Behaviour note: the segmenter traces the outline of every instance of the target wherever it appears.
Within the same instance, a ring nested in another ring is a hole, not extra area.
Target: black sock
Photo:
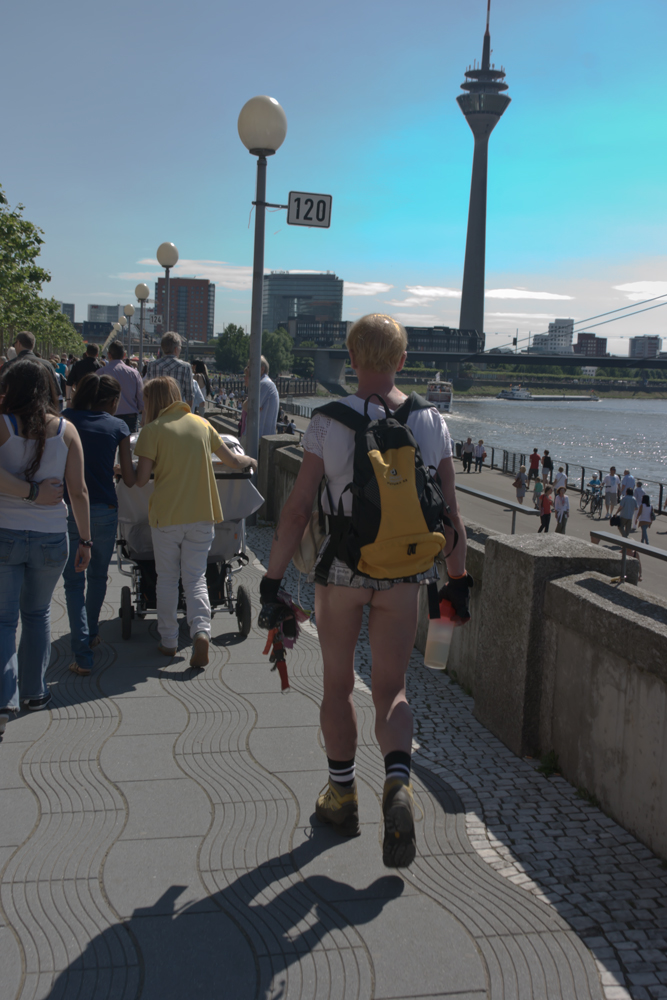
[[[355,780],[355,758],[347,761],[337,761],[327,757],[330,779],[337,784],[344,787],[351,787]]]
[[[384,757],[386,777],[388,779],[397,778],[401,778],[408,782],[410,781],[411,771],[411,755],[403,750],[392,751]]]

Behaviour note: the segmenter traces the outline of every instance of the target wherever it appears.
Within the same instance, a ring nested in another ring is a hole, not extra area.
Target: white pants
[[[211,611],[205,576],[208,555],[214,536],[214,525],[210,522],[194,522],[160,528],[151,527],[157,577],[156,595],[157,599],[158,629],[163,645],[169,648],[176,648],[178,644],[177,608],[178,604],[179,577],[182,581],[186,600],[187,616],[191,637],[200,631],[210,635]]]

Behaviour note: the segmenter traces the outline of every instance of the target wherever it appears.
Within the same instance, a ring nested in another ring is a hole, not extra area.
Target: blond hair
[[[346,338],[346,345],[354,354],[354,363],[358,369],[384,373],[395,372],[407,347],[407,334],[404,327],[390,316],[382,314],[369,314],[356,321],[352,326]]]
[[[144,408],[143,425],[147,424],[155,420],[161,411],[173,403],[182,399],[178,383],[172,378],[168,376],[160,376],[146,382],[143,388],[144,402]]]

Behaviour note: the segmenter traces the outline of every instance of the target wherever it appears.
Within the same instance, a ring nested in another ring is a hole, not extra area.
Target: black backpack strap
[[[434,408],[432,403],[429,402],[417,393],[413,391],[408,397],[394,413],[392,418],[405,425],[411,413],[421,409],[430,409]]]
[[[312,411],[312,416],[318,414],[335,420],[343,424],[356,433],[364,430],[369,422],[368,418],[363,416],[344,404],[339,402],[332,402],[316,409]]]

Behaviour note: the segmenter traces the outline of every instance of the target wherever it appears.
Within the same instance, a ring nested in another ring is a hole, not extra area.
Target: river
[[[458,397],[454,402],[454,412],[446,417],[454,441],[471,436],[475,442],[482,437],[488,446],[529,454],[535,446],[541,452],[547,447],[555,459],[590,468],[600,468],[604,474],[613,463],[622,471],[627,467],[642,478],[667,483],[667,400],[640,400],[603,398],[600,402],[542,402],[498,400],[493,398],[470,399]],[[304,413],[324,402],[320,397],[298,400],[304,407]]]

